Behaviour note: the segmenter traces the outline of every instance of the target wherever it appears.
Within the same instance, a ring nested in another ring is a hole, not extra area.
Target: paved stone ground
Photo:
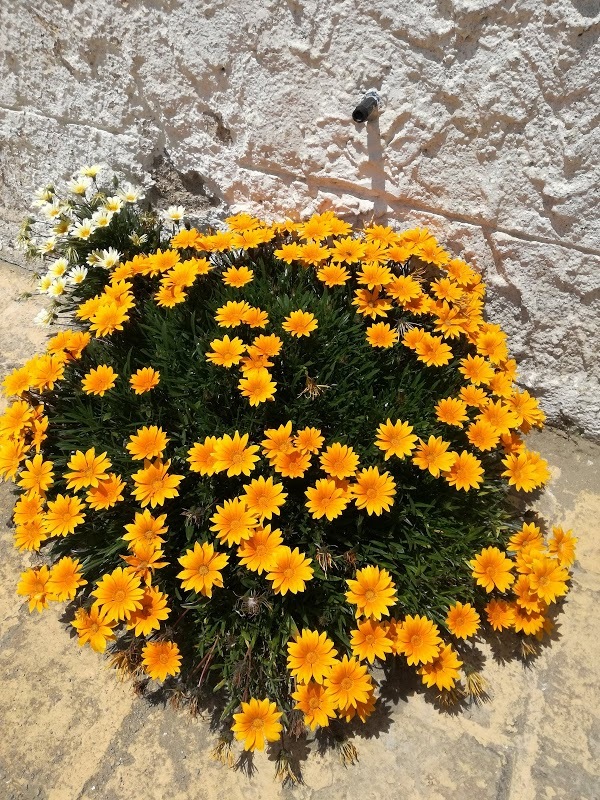
[[[304,784],[285,788],[273,780],[274,766],[265,754],[255,758],[256,773],[251,777],[210,760],[214,739],[205,720],[134,697],[129,684],[119,684],[100,656],[77,646],[61,623],[59,607],[31,616],[15,594],[16,579],[28,560],[13,548],[8,522],[12,500],[10,486],[0,486],[0,799],[5,800],[165,800],[210,800],[251,797],[338,800],[397,798],[405,800],[592,800],[600,799],[600,623],[597,609],[600,596],[600,549],[597,524],[600,517],[599,446],[549,431],[536,436],[535,445],[551,461],[553,479],[537,506],[548,520],[574,529],[580,539],[572,586],[559,621],[558,635],[533,663],[505,659],[505,650],[483,645],[483,673],[490,684],[490,701],[453,714],[439,711],[432,697],[415,692],[416,682],[401,674],[387,686],[384,707],[355,740],[361,762],[345,768],[332,748],[320,754],[314,743],[309,754],[301,746],[295,752],[302,760]],[[0,365],[3,374],[33,352],[44,336],[30,324],[40,300],[21,296],[31,287],[25,273],[0,265]]]

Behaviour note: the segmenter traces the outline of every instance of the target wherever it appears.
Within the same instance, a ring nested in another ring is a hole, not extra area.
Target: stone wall
[[[600,0],[245,0],[35,0],[0,2],[0,215],[5,258],[13,259],[10,239],[34,188],[51,177],[65,177],[83,162],[103,160],[133,181],[174,187],[171,195],[193,210],[220,214],[230,207],[278,217],[334,207],[345,213],[400,225],[425,224],[446,244],[485,272],[490,288],[490,317],[508,329],[513,352],[521,364],[521,382],[537,394],[551,420],[600,436],[600,274],[599,133],[595,125],[600,96]],[[351,111],[365,89],[378,88],[385,102],[379,119],[362,126],[352,123]]]

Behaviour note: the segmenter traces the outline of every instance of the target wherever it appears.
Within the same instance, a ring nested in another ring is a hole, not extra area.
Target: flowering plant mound
[[[540,639],[552,630],[552,605],[566,593],[576,539],[556,527],[548,540],[537,525],[518,518],[507,492],[532,492],[550,475],[543,457],[528,449],[521,436],[545,421],[535,399],[515,385],[516,371],[500,327],[484,320],[484,284],[477,270],[445,251],[425,228],[400,232],[375,224],[357,230],[328,211],[301,222],[266,223],[242,213],[228,218],[226,230],[200,232],[182,224],[183,209],[171,208],[164,217],[140,208],[141,196],[130,187],[107,189],[97,182],[97,168],[86,168],[61,197],[51,186],[39,192],[38,206],[55,233],[40,243],[40,220],[28,220],[21,237],[29,251],[51,262],[39,288],[56,299],[43,319],[66,318],[68,326],[51,337],[46,350],[6,377],[2,386],[12,402],[0,420],[0,473],[18,484],[14,514],[16,547],[40,553],[44,562],[25,571],[16,590],[39,612],[53,602],[71,601],[79,644],[112,653],[113,663],[137,677],[162,681],[174,698],[197,703],[218,692],[224,720],[247,750],[260,749],[289,732],[368,717],[378,705],[373,667],[397,658],[414,667],[425,686],[444,692],[472,691],[477,681],[462,673],[465,643],[488,627]]]

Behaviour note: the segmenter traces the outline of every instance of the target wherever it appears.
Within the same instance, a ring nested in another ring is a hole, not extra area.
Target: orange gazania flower
[[[126,485],[119,475],[113,473],[109,473],[108,478],[100,482],[97,487],[89,489],[86,495],[86,500],[90,507],[95,510],[104,510],[110,508],[118,502],[124,500],[123,491]]]
[[[342,513],[348,504],[350,499],[346,492],[342,489],[338,488],[334,480],[324,479],[319,479],[314,487],[309,487],[305,493],[308,500],[306,506],[314,519],[319,519],[324,516],[331,521]]]
[[[212,544],[195,542],[193,549],[187,550],[185,554],[177,560],[185,568],[176,576],[182,580],[183,589],[189,589],[208,597],[212,597],[212,590],[214,586],[219,587],[223,586],[222,570],[229,560],[229,555],[216,552]]]
[[[446,424],[459,427],[463,427],[464,420],[468,420],[466,404],[460,399],[449,397],[439,401],[435,408],[436,416],[438,420]]]
[[[255,514],[261,521],[265,519],[271,519],[274,514],[280,515],[280,507],[284,504],[287,497],[287,493],[283,492],[283,484],[280,483],[274,484],[272,476],[267,479],[261,476],[244,487],[244,493],[249,511]]]
[[[324,727],[329,726],[329,719],[336,716],[335,704],[331,692],[318,683],[311,681],[306,684],[299,684],[296,691],[291,694],[292,698],[297,701],[294,708],[304,713],[304,722],[313,731],[317,726]]]
[[[483,586],[487,592],[491,592],[495,588],[503,592],[513,583],[515,578],[511,571],[514,564],[497,547],[486,547],[474,559],[469,561],[469,563],[473,569],[472,575],[476,580],[477,584]]]
[[[245,313],[250,309],[250,305],[245,301],[229,301],[218,309],[214,319],[220,327],[236,327],[243,323]]]
[[[17,586],[17,594],[28,597],[29,603],[29,610],[31,613],[34,609],[39,612],[48,607],[49,592],[48,585],[50,577],[50,571],[46,564],[37,569],[29,569],[22,573],[20,580]]]
[[[223,272],[222,279],[225,284],[236,288],[240,288],[252,281],[254,275],[253,271],[246,266],[234,267],[232,266]]]
[[[415,616],[407,615],[401,627],[397,632],[396,645],[398,652],[405,655],[409,665],[432,662],[439,653],[439,647],[442,642],[437,625],[430,620],[423,616]]]
[[[64,476],[67,481],[67,488],[77,491],[83,488],[90,487],[97,487],[100,482],[108,478],[108,471],[112,465],[105,452],[96,456],[94,447],[84,453],[78,450],[71,458],[67,465],[72,471],[64,474]]]
[[[469,355],[465,358],[461,359],[461,365],[458,369],[473,385],[478,386],[481,384],[487,385],[494,376],[494,369],[492,365],[481,356],[477,355]]]
[[[394,502],[393,498],[396,492],[396,485],[389,472],[379,473],[378,467],[370,467],[357,473],[355,483],[352,487],[353,497],[358,508],[364,508],[370,516],[372,514],[381,515],[383,511],[389,511]]]
[[[210,518],[213,523],[211,530],[216,532],[220,541],[230,546],[250,537],[254,528],[258,525],[258,520],[254,512],[248,508],[246,498],[242,497],[224,501],[223,505],[218,506],[215,514]]]
[[[317,453],[323,445],[324,439],[319,429],[307,427],[298,431],[293,441],[295,448],[301,452]]]
[[[451,690],[460,676],[459,668],[464,663],[459,660],[451,645],[442,645],[433,660],[424,664],[419,668],[418,672],[422,677],[423,683],[430,689],[434,684],[440,690]]]
[[[345,284],[351,277],[347,269],[338,264],[331,264],[321,267],[317,272],[317,277],[327,286],[331,288],[335,286],[340,286]]]
[[[393,455],[399,458],[403,458],[411,453],[415,448],[418,437],[412,434],[413,428],[406,422],[398,420],[394,423],[388,418],[386,422],[379,425],[377,432],[376,446],[384,452],[384,459],[387,460]]]
[[[88,643],[95,652],[104,653],[108,642],[116,638],[113,632],[113,628],[118,624],[115,620],[109,619],[106,610],[96,601],[88,612],[82,608],[77,609],[75,613],[75,618],[71,624],[77,630],[78,636],[78,643],[81,647]]]
[[[231,729],[234,733],[236,739],[243,740],[245,751],[264,750],[265,741],[272,742],[277,741],[280,737],[283,727],[279,721],[283,712],[278,712],[276,704],[267,699],[259,700],[253,698],[247,703],[241,702],[241,712],[233,715],[234,723]]]
[[[248,476],[254,468],[259,458],[256,454],[259,448],[255,445],[248,446],[249,434],[240,435],[236,429],[233,438],[227,434],[216,442],[214,451],[215,471],[227,470],[227,477],[243,474]]]
[[[575,562],[575,546],[578,540],[577,538],[573,536],[571,530],[565,531],[560,527],[553,527],[553,535],[548,542],[548,551],[558,559],[560,565],[564,567],[569,567]]]
[[[14,534],[14,546],[21,550],[39,551],[42,542],[46,540],[48,536],[43,527],[43,519],[42,515],[38,515],[31,521],[21,525],[17,525]]]
[[[104,575],[97,583],[97,587],[92,593],[98,600],[106,614],[108,619],[117,621],[128,619],[133,612],[141,608],[143,592],[139,578],[133,574],[128,569],[116,568],[112,573]]]
[[[360,289],[355,292],[355,298],[351,303],[357,307],[357,313],[374,319],[378,316],[386,316],[388,310],[392,309],[392,305],[385,296],[380,296],[381,289],[376,287],[372,292],[367,289]]]
[[[370,345],[375,348],[390,348],[399,341],[399,332],[386,323],[380,322],[374,324],[367,328],[366,335],[367,340]]]
[[[139,577],[146,585],[150,585],[155,570],[167,566],[169,562],[160,560],[164,557],[163,551],[157,548],[152,543],[133,543],[132,548],[134,554],[126,556],[122,555],[121,557],[128,565],[132,573]]]
[[[42,497],[36,492],[32,490],[22,495],[16,502],[13,511],[13,518],[16,525],[28,524],[40,517],[44,509],[44,503]]]
[[[252,345],[254,349],[263,355],[269,357],[273,357],[279,354],[283,345],[282,340],[275,333],[270,335],[260,335],[254,338]]]
[[[98,367],[89,371],[84,377],[82,383],[82,389],[87,394],[92,394],[102,396],[115,385],[117,374],[110,365],[99,365]]]
[[[305,472],[310,466],[311,460],[310,453],[292,449],[288,452],[277,454],[272,465],[275,470],[284,477],[292,478],[303,477]]]
[[[274,396],[276,389],[276,384],[272,379],[271,373],[264,367],[260,367],[249,372],[239,381],[238,386],[243,396],[247,397],[251,406],[256,406],[268,400],[274,400]]]
[[[499,631],[508,628],[513,627],[514,623],[514,611],[513,607],[508,601],[500,599],[493,599],[485,607],[486,614],[488,621],[494,630]]]
[[[500,436],[496,429],[488,422],[484,419],[480,419],[468,426],[467,433],[467,437],[470,443],[478,449],[482,451],[487,451],[492,449],[499,443]]]
[[[361,242],[350,237],[339,239],[333,243],[333,250],[331,258],[333,263],[342,262],[351,264],[360,261],[364,254],[364,246]]]
[[[260,308],[249,306],[244,313],[242,321],[251,328],[265,328],[269,322],[268,313]]]
[[[341,661],[335,662],[325,680],[325,685],[331,695],[335,707],[343,710],[352,707],[356,707],[358,703],[367,702],[372,688],[371,679],[367,672],[367,667],[361,664],[355,659],[344,655]]]
[[[168,471],[170,464],[170,460],[163,463],[159,458],[131,476],[136,486],[132,493],[144,509],[148,504],[153,508],[158,505],[163,505],[166,500],[180,495],[177,488],[184,477],[180,475],[169,475]]]
[[[160,630],[160,622],[168,618],[170,610],[167,606],[168,596],[154,587],[146,586],[141,601],[142,607],[131,614],[127,622],[127,630],[133,630],[135,636],[146,636],[154,630]]]
[[[440,472],[449,470],[454,462],[456,454],[448,450],[450,443],[446,442],[440,437],[435,437],[431,435],[426,443],[420,440],[412,460],[414,464],[423,470],[428,470],[434,477],[438,477]]]
[[[334,648],[333,643],[327,636],[325,632],[312,631],[308,629],[303,629],[288,644],[288,668],[293,676],[300,682],[307,683],[313,679],[318,685],[322,683],[330,668],[336,661],[337,652]]]
[[[249,538],[241,542],[237,552],[240,559],[240,563],[250,570],[255,571],[259,574],[270,569],[272,564],[273,557],[277,549],[283,542],[280,528],[272,530],[270,525],[256,527]]]
[[[210,344],[212,350],[206,353],[206,358],[214,364],[228,368],[240,362],[246,347],[239,337],[230,338],[226,335],[221,339],[214,339]]]
[[[341,478],[351,477],[355,474],[359,461],[358,456],[351,447],[335,442],[324,451],[320,457],[320,462],[323,470],[328,474],[334,477]]]
[[[547,461],[541,458],[539,453],[524,450],[517,453],[510,453],[501,462],[506,466],[506,470],[502,472],[502,476],[507,477],[509,485],[514,486],[517,491],[522,491],[529,492],[542,485],[548,480],[550,474],[547,465]]]
[[[78,588],[88,583],[83,578],[81,570],[82,566],[78,560],[65,556],[52,566],[50,573],[50,577],[47,586],[47,591],[52,595],[52,599],[59,601],[71,600],[74,599]]]
[[[44,461],[42,454],[37,454],[33,458],[25,461],[25,467],[19,476],[18,485],[27,491],[32,490],[40,494],[45,493],[53,483],[53,473],[52,468],[54,464],[50,461]]]
[[[469,603],[463,604],[457,601],[450,608],[446,618],[446,622],[449,629],[454,636],[465,639],[475,634],[479,626],[480,620],[479,614],[475,610]]]
[[[161,457],[169,440],[162,429],[154,425],[152,426],[144,426],[137,430],[136,434],[130,436],[129,441],[126,447],[130,454],[133,460],[150,459],[157,457]]]
[[[386,636],[386,629],[380,624],[370,619],[368,619],[358,624],[358,629],[351,632],[351,644],[354,654],[361,660],[368,660],[370,664],[374,662],[375,658],[382,659],[393,650],[392,643]]]
[[[293,336],[298,337],[307,336],[318,327],[318,322],[314,314],[302,310],[292,311],[282,324],[282,328]]]
[[[567,593],[568,589],[566,581],[569,579],[568,571],[563,567],[554,558],[543,557],[533,560],[532,570],[528,575],[532,591],[536,592],[539,598],[548,603],[554,602],[557,598]]]
[[[450,362],[453,354],[451,348],[439,337],[426,333],[415,345],[415,350],[418,359],[428,366],[442,366]]]
[[[124,526],[127,533],[122,537],[126,541],[135,544],[151,544],[156,550],[164,541],[162,535],[168,531],[168,527],[164,524],[166,520],[166,513],[155,518],[147,508],[141,513],[136,513],[134,522]]]
[[[270,569],[267,577],[272,583],[273,592],[284,595],[289,591],[294,594],[305,591],[305,583],[313,577],[312,560],[308,558],[296,548],[292,550],[288,547],[282,545],[275,551]]]
[[[389,614],[389,609],[397,602],[396,589],[389,572],[385,569],[370,565],[358,570],[355,579],[347,581],[349,589],[345,594],[348,601],[357,606],[355,615],[357,618],[361,616],[370,617],[380,620],[382,616]]]
[[[65,536],[73,532],[77,526],[83,522],[85,518],[83,511],[85,504],[77,497],[66,495],[58,494],[55,500],[48,502],[48,508],[43,517],[43,525],[44,529],[49,536]]]
[[[477,488],[483,481],[483,469],[479,460],[472,454],[467,451],[463,451],[459,454],[455,456],[451,468],[443,475],[447,482],[458,490],[468,491],[472,488]]]
[[[160,642],[150,642],[146,644],[142,651],[142,663],[147,674],[154,680],[164,681],[168,675],[177,675],[180,670],[181,658],[179,649],[176,643],[168,641],[162,641]]]
[[[212,475],[216,470],[216,461],[214,455],[215,448],[217,443],[217,437],[205,437],[204,443],[196,442],[189,451],[187,460],[190,465],[190,469],[203,475]]]
[[[138,369],[130,378],[129,382],[135,393],[139,395],[149,391],[158,385],[160,381],[160,373],[156,370],[150,367]]]

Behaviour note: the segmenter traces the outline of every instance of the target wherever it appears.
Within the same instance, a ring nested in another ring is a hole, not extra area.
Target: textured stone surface
[[[129,684],[120,684],[100,656],[76,644],[61,621],[62,609],[54,605],[42,614],[30,613],[13,591],[20,571],[35,560],[14,550],[9,522],[13,501],[9,485],[0,485],[0,718],[0,797],[4,800],[216,800],[255,797],[306,800],[392,800],[408,798],[418,800],[597,800],[600,781],[600,716],[597,699],[600,694],[600,624],[597,609],[600,596],[600,554],[598,522],[600,515],[600,446],[583,439],[574,439],[546,430],[531,437],[531,446],[549,459],[553,479],[536,504],[539,511],[550,523],[573,529],[579,540],[571,590],[559,619],[558,635],[527,668],[518,660],[503,661],[502,652],[484,644],[482,672],[490,685],[490,702],[466,707],[457,714],[441,713],[432,696],[415,691],[418,682],[412,670],[400,671],[383,686],[379,709],[354,739],[361,762],[345,769],[331,747],[320,753],[316,745],[289,745],[302,768],[305,783],[295,788],[283,788],[273,779],[274,765],[264,753],[255,758],[253,776],[224,767],[209,759],[215,740],[206,720],[134,697]],[[17,324],[18,314],[29,321],[41,300],[23,298],[30,284],[23,272],[0,268],[0,352],[5,353],[0,379],[13,364],[31,355],[41,342],[40,330]]]
[[[101,4],[86,0],[17,0],[0,6],[0,232],[9,261],[15,258],[8,246],[32,188],[54,176],[65,177],[83,161],[104,160],[128,177],[148,184],[172,175],[175,194],[191,208],[214,204],[271,215],[304,214],[331,206],[349,214],[388,219],[400,225],[416,217],[458,246],[467,231],[468,255],[477,266],[493,275],[491,316],[505,326],[519,351],[528,346],[524,384],[539,392],[551,418],[600,435],[597,408],[589,405],[599,371],[578,352],[597,331],[593,276],[600,250],[599,131],[595,121],[600,93],[599,0],[419,0],[400,4],[393,0],[250,0],[244,4],[212,0],[115,0]],[[385,104],[379,119],[361,127],[351,122],[351,109],[369,87],[380,89]],[[563,314],[555,315],[559,295]]]

